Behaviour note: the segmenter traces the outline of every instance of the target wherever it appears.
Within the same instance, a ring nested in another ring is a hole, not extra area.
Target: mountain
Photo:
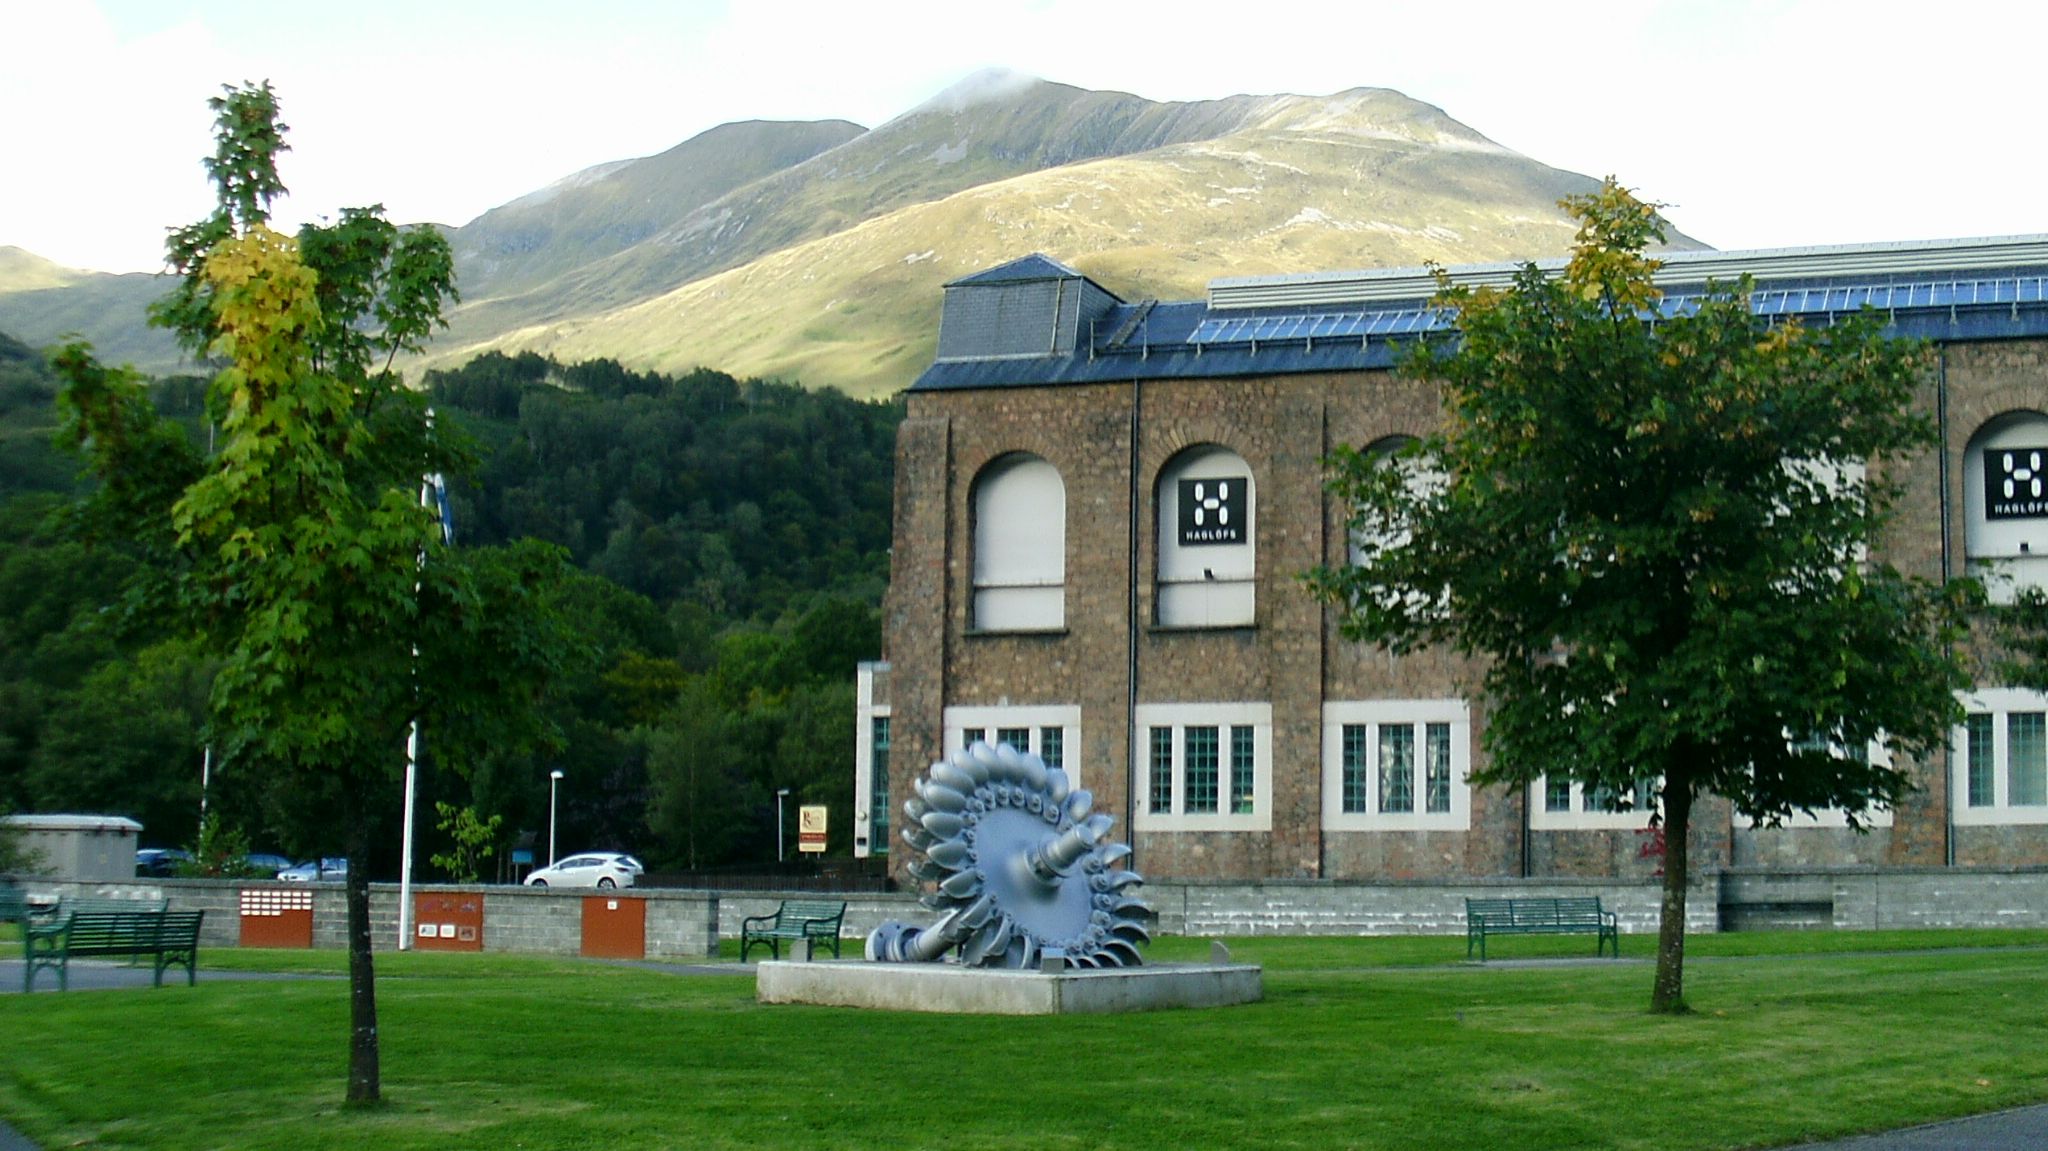
[[[1278,95],[1166,104],[998,72],[979,74],[871,131],[846,122],[724,124],[657,156],[592,167],[450,230],[464,300],[417,369],[463,362],[482,349],[546,351],[565,361],[606,355],[636,367],[680,371],[699,364],[875,396],[901,388],[930,360],[942,283],[1032,251],[1044,251],[1129,296],[1196,297],[1215,276],[1548,257],[1565,252],[1574,230],[1555,201],[1597,184],[1505,149],[1436,108],[1387,89],[1360,88],[1325,97]],[[0,329],[44,341],[48,326],[13,325],[18,300],[105,295],[110,277],[78,276],[67,284],[24,290],[0,264]]]
[[[0,247],[0,330],[36,346],[56,344],[78,334],[92,340],[103,360],[116,363],[129,362],[163,375],[182,370],[177,347],[168,334],[146,326],[146,307],[167,292],[170,282],[162,276],[146,274],[112,275],[68,269],[16,247]]]

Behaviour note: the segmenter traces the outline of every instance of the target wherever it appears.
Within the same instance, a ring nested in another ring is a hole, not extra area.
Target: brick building
[[[934,759],[978,737],[1021,744],[1078,777],[1136,849],[1136,865],[1152,879],[1406,879],[1646,876],[1647,812],[1633,798],[1584,794],[1574,786],[1473,789],[1464,780],[1483,760],[1484,707],[1462,696],[1475,670],[1441,651],[1400,657],[1340,638],[1335,617],[1299,585],[1300,572],[1347,558],[1343,510],[1324,493],[1323,457],[1336,445],[1393,446],[1431,430],[1440,412],[1434,388],[1392,374],[1397,343],[1444,323],[1426,304],[1434,282],[1419,269],[1216,280],[1204,301],[1128,303],[1069,268],[1035,255],[947,285],[936,362],[912,386],[898,442],[893,570],[885,617],[886,662],[860,669],[856,853],[885,851],[910,783]],[[1920,397],[1941,427],[1941,451],[1884,465],[1905,487],[1888,555],[1911,575],[1983,574],[2010,586],[2048,579],[2048,236],[1732,253],[1670,253],[1659,279],[1670,301],[1749,273],[1759,311],[1816,325],[1868,305],[1938,350]],[[1775,830],[1750,827],[1718,799],[1695,808],[1694,867],[1975,867],[2048,865],[2048,697],[1986,682],[1963,701],[1969,714],[1942,761],[1911,765],[1920,790],[1861,835],[1827,812]],[[1459,281],[1505,283],[1512,267],[1454,268]]]

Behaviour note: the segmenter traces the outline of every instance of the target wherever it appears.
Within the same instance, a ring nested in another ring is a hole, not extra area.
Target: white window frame
[[[888,671],[889,664],[879,662],[861,662],[856,669],[855,782],[854,806],[855,840],[854,854],[858,858],[888,854],[892,845],[886,842],[887,836],[878,844],[873,833],[873,777],[874,771],[872,739],[873,720],[891,719],[892,757],[895,738],[891,704],[875,702],[874,680],[878,671]],[[894,824],[885,811],[884,826]]]
[[[1179,453],[1161,469],[1155,482],[1156,534],[1155,618],[1160,627],[1197,629],[1253,626],[1256,622],[1257,604],[1258,488],[1250,465],[1240,454],[1219,445],[1205,445]],[[1183,546],[1179,541],[1179,484],[1182,479],[1211,479],[1244,483],[1245,543]]]
[[[1134,709],[1137,777],[1134,781],[1137,810],[1131,815],[1134,832],[1197,832],[1202,831],[1269,832],[1272,827],[1272,714],[1271,703],[1180,703],[1141,705]],[[1219,729],[1219,791],[1224,800],[1216,813],[1189,813],[1184,810],[1186,790],[1186,730],[1191,727],[1215,727]],[[1248,813],[1228,812],[1230,728],[1247,726],[1253,729],[1253,810]],[[1150,731],[1156,727],[1173,728],[1172,769],[1174,808],[1169,814],[1150,811]]]
[[[1439,699],[1332,702],[1324,705],[1322,750],[1323,776],[1322,828],[1331,831],[1426,830],[1469,830],[1471,825],[1471,790],[1468,782],[1471,760],[1471,721],[1469,705],[1463,699]],[[1384,813],[1379,811],[1380,774],[1377,762],[1381,727],[1406,726],[1417,729],[1413,811]],[[1450,809],[1445,812],[1427,812],[1426,730],[1432,723],[1450,726]],[[1366,772],[1366,811],[1344,812],[1343,743],[1345,727],[1367,726],[1366,744],[1374,761]]]
[[[1733,814],[1732,825],[1735,829],[1784,830],[1826,828],[1847,829],[1849,825],[1846,809],[1831,807],[1809,813],[1796,810],[1775,827],[1767,827],[1738,811]],[[1871,807],[1858,818],[1862,826],[1874,828],[1890,828],[1894,819],[1892,808],[1880,805]],[[1866,748],[1866,761],[1874,765],[1889,766],[1891,761],[1890,749],[1880,741],[1872,740]],[[1831,744],[1831,749],[1839,751],[1838,747]]]
[[[959,706],[945,708],[942,719],[944,753],[949,755],[965,746],[964,732],[977,728],[991,735],[1001,729],[1028,728],[1030,746],[1022,750],[1042,757],[1043,730],[1049,727],[1061,729],[1062,767],[1073,787],[1084,787],[1081,754],[1082,713],[1079,705],[1040,705],[1004,706]]]
[[[1966,713],[1989,713],[1992,717],[1993,759],[1992,783],[1994,803],[1975,807],[1969,803],[1968,779],[1969,757],[1967,720],[1952,730],[1950,764],[1951,810],[1953,823],[1959,826],[2048,825],[2048,804],[2011,805],[2008,750],[2009,716],[2018,713],[2048,713],[2048,694],[2015,688],[1988,688],[1958,695]]]
[[[1064,479],[1052,463],[1028,452],[1007,453],[982,468],[972,487],[971,628],[978,632],[1026,632],[1059,631],[1065,628],[1066,511]],[[1057,508],[1044,508],[1057,492]]]
[[[1641,830],[1649,826],[1653,810],[1632,809],[1619,812],[1587,811],[1584,785],[1576,780],[1570,784],[1571,810],[1567,812],[1553,812],[1546,809],[1547,776],[1540,776],[1530,784],[1527,796],[1530,830],[1536,831],[1615,830]]]

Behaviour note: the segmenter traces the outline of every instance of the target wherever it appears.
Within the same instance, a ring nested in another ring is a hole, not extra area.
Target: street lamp
[[[785,858],[784,845],[784,800],[790,793],[790,788],[781,788],[776,792],[777,804],[777,841],[778,863],[783,863]]]
[[[550,772],[550,806],[548,866],[554,866],[556,855],[556,818],[558,785],[564,777],[564,772],[558,768]]]

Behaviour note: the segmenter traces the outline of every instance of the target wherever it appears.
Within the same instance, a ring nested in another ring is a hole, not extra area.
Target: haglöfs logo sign
[[[1178,486],[1178,531],[1180,545],[1187,546],[1241,544],[1247,541],[1246,490],[1249,482],[1240,476],[1196,479],[1180,479]]]
[[[1985,450],[1985,511],[1987,520],[2048,517],[2048,447],[2014,447]]]

